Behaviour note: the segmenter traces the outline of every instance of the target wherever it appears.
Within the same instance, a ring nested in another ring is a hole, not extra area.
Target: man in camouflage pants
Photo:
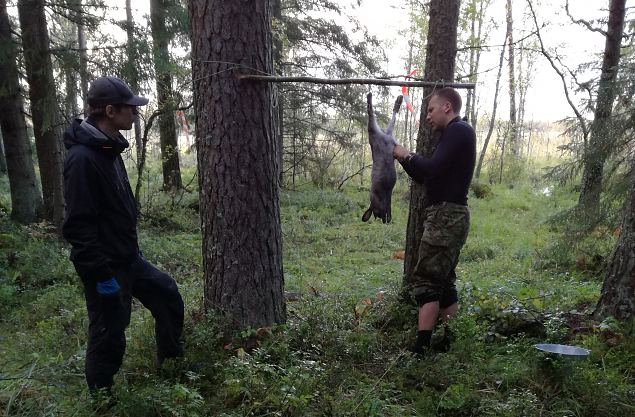
[[[413,180],[426,186],[428,201],[428,205],[425,209],[424,231],[420,243],[417,263],[409,280],[410,289],[419,307],[417,340],[410,351],[421,356],[430,345],[433,330],[439,317],[446,323],[458,310],[458,297],[455,285],[456,277],[455,269],[461,249],[465,242],[468,234],[470,217],[467,205],[467,196],[474,169],[476,154],[476,141],[474,129],[460,118],[461,100],[460,96],[454,89],[446,87],[435,91],[429,101],[426,119],[433,129],[442,133],[437,146],[430,159],[410,152],[400,145],[395,146],[393,154]]]

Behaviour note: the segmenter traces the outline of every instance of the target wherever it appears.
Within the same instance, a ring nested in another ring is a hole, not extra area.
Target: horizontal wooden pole
[[[246,74],[239,74],[237,78],[243,80],[263,81],[277,83],[299,83],[304,82],[318,84],[330,84],[334,85],[341,84],[363,84],[393,86],[422,87],[435,87],[439,88],[446,87],[450,87],[460,89],[475,89],[475,83],[436,82],[426,81],[405,81],[384,79],[366,78],[357,78],[335,79],[320,78],[304,76],[287,77],[283,76],[270,76]]]

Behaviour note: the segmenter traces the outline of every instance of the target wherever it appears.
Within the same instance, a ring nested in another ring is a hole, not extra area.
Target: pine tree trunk
[[[77,94],[78,94],[77,82],[75,69],[72,61],[66,63],[63,69],[64,72],[66,89],[65,96],[65,119],[70,122],[79,115],[78,108]]]
[[[172,81],[170,71],[169,41],[170,37],[165,24],[167,0],[150,0],[151,26],[153,42],[153,57],[156,76],[157,98],[158,106],[162,113],[159,118],[160,139],[164,190],[174,190],[182,188],[182,182],[180,170],[178,146],[175,118],[175,102],[172,87]]]
[[[230,316],[236,328],[269,326],[287,320],[283,292],[282,253],[278,179],[280,170],[271,84],[236,80],[235,75],[241,71],[272,73],[271,1],[236,0],[231,2],[216,0],[192,0],[189,4],[196,124],[205,287],[205,309],[218,309]],[[250,69],[226,71],[235,64]]]
[[[79,117],[78,98],[78,78],[77,80],[78,68],[77,55],[74,53],[70,53],[72,49],[77,48],[78,35],[77,34],[77,24],[78,18],[77,11],[79,0],[62,0],[61,5],[67,10],[68,16],[57,21],[57,24],[60,28],[60,35],[58,35],[58,42],[63,42],[69,50],[69,53],[64,53],[58,59],[60,67],[59,71],[64,75],[64,87],[60,95],[64,98],[64,104],[62,117],[66,125],[69,124],[74,118]]]
[[[83,103],[83,111],[84,115],[87,115],[87,95],[89,80],[90,77],[88,71],[87,64],[88,60],[87,53],[87,45],[85,31],[85,26],[83,23],[82,14],[83,10],[82,5],[82,0],[75,0],[75,12],[77,19],[77,35],[79,51],[79,65],[80,87],[81,95]]]
[[[136,95],[139,93],[139,77],[137,69],[137,63],[138,55],[137,48],[135,44],[134,33],[134,23],[131,6],[131,0],[126,0],[126,22],[127,44],[127,56],[128,58],[126,70],[127,80],[128,84]],[[142,132],[140,118],[138,114],[134,121],[134,128],[135,146],[137,157],[137,164],[141,165],[142,149]]]
[[[510,125],[509,132],[509,142],[514,157],[519,158],[520,156],[520,145],[517,133],[517,118],[516,95],[515,59],[515,51],[513,37],[513,17],[512,0],[507,0],[506,8],[507,14],[507,35],[508,49],[509,103],[509,121]]]
[[[594,315],[600,319],[610,316],[623,320],[635,318],[635,176],[632,177],[629,195],[622,223],[620,236],[616,245],[606,274],[601,292],[601,296],[597,305]]]
[[[625,14],[625,0],[611,0],[609,6],[609,18],[601,73],[595,110],[594,119],[590,129],[590,138],[588,147],[585,151],[584,164],[580,195],[578,205],[592,221],[599,219],[600,203],[600,196],[602,188],[603,174],[603,167],[614,141],[615,135],[609,131],[609,122],[612,112],[613,104],[617,93],[615,83],[617,79],[621,43],[623,31]]]
[[[20,89],[17,62],[17,46],[11,35],[11,28],[5,0],[0,0],[0,71],[3,75],[0,79],[0,128],[6,156],[12,206],[11,216],[14,220],[24,224],[38,221],[42,213],[42,199],[34,168],[31,148],[23,113],[23,102]]]
[[[457,46],[457,32],[460,4],[460,0],[431,0],[429,8],[429,26],[424,79],[428,81],[453,81]],[[404,271],[404,286],[407,281],[407,277],[411,274],[417,261],[417,257],[420,240],[423,233],[424,209],[427,205],[427,194],[424,186],[413,182],[411,188],[411,195],[406,240]],[[428,101],[433,89],[425,88],[423,94],[424,99],[421,107],[420,124],[417,140],[417,153],[426,156],[430,156],[438,136],[432,132],[431,127],[426,120]]]
[[[44,218],[52,222],[56,227],[60,228],[64,215],[64,208],[62,175],[63,169],[63,148],[61,140],[61,128],[56,96],[56,91],[49,48],[49,40],[43,0],[18,0],[18,7],[29,92],[34,133],[43,194],[44,212]]]

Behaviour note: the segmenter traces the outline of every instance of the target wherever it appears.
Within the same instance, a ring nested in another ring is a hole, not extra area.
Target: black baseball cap
[[[87,93],[87,99],[88,103],[91,107],[95,107],[118,104],[125,104],[135,106],[142,106],[148,104],[149,99],[141,96],[135,96],[129,86],[121,79],[111,76],[104,76],[96,79],[92,82]]]

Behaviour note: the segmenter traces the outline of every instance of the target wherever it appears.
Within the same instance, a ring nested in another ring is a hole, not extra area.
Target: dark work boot
[[[431,348],[435,351],[444,353],[448,352],[451,346],[455,339],[452,331],[447,325],[443,325],[435,334],[431,341]]]
[[[113,394],[110,387],[105,388],[95,389],[89,390],[92,404],[95,412],[98,416],[100,413],[107,412],[113,408],[117,405],[117,399]]]
[[[417,339],[414,344],[409,350],[414,356],[420,358],[424,357],[427,350],[429,350],[431,341],[432,334],[432,330],[423,330],[417,332]]]

